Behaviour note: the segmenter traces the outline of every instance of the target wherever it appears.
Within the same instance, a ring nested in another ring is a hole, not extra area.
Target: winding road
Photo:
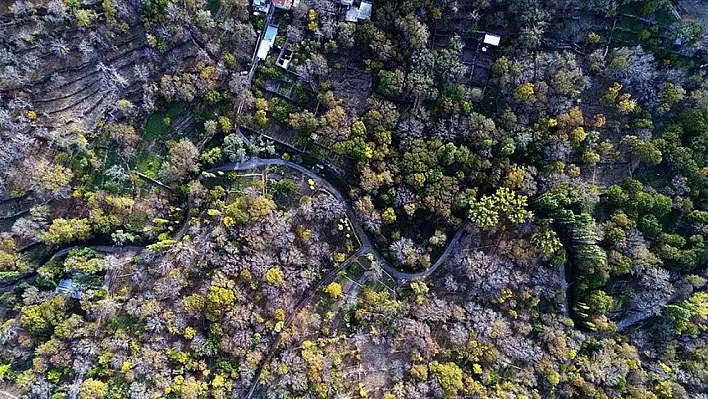
[[[467,222],[462,223],[444,251],[432,266],[423,272],[405,272],[397,269],[387,262],[375,249],[351,206],[342,193],[333,185],[329,181],[303,166],[293,162],[277,158],[252,158],[246,161],[227,164],[205,171],[212,174],[222,172],[251,170],[269,166],[282,166],[299,172],[311,179],[318,185],[322,187],[345,205],[346,213],[352,227],[359,240],[361,247],[337,267],[330,271],[303,295],[285,321],[281,330],[270,343],[266,356],[257,370],[252,384],[244,399],[250,399],[254,394],[260,385],[260,378],[263,371],[275,354],[283,338],[283,332],[289,329],[298,313],[316,296],[318,290],[335,279],[338,274],[348,268],[359,257],[370,253],[376,262],[394,279],[399,283],[428,277],[440,266],[445,262],[460,240],[467,228]],[[132,250],[141,251],[144,247],[130,246],[75,246],[62,249],[53,254],[49,260],[64,256],[73,249],[89,247],[101,252],[107,253]],[[176,236],[182,237],[186,232],[190,219],[189,210],[183,226],[179,231]],[[192,209],[190,203],[188,209]]]
[[[235,171],[243,171],[260,168],[267,166],[281,166],[295,170],[307,176],[329,192],[346,205],[346,214],[361,244],[361,251],[372,254],[376,262],[392,277],[399,282],[403,282],[425,278],[435,272],[437,268],[445,262],[466,230],[468,222],[463,222],[446,248],[436,261],[427,270],[419,272],[404,272],[391,265],[377,252],[358,218],[342,193],[333,185],[329,181],[303,166],[296,163],[278,158],[252,158],[243,162],[230,163],[208,170],[208,173]]]
[[[327,180],[310,170],[296,163],[277,158],[264,159],[260,158],[252,158],[247,161],[227,164],[208,170],[207,173],[212,173],[236,171],[245,171],[270,166],[280,166],[295,170],[303,174],[325,189],[346,206],[346,214],[361,244],[360,248],[339,266],[328,273],[303,296],[285,321],[281,330],[271,342],[265,358],[261,363],[254,376],[253,382],[244,399],[251,399],[260,385],[260,378],[265,367],[269,364],[282,340],[282,332],[289,329],[297,314],[312,300],[319,289],[324,285],[334,280],[339,273],[349,267],[355,259],[367,253],[372,255],[377,263],[393,278],[400,283],[417,279],[423,279],[435,272],[437,268],[445,262],[461,238],[467,227],[467,221],[463,222],[439,258],[425,271],[411,273],[400,271],[388,263],[374,248],[360,221],[355,214],[349,203],[338,189]]]

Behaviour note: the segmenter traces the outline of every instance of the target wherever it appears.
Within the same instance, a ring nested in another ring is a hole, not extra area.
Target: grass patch
[[[212,17],[216,17],[217,14],[221,6],[221,1],[219,0],[207,0],[207,8],[211,13]]]
[[[638,32],[644,29],[648,29],[649,25],[640,20],[634,18],[628,17],[621,17],[617,23],[617,27],[628,29]]]
[[[0,281],[7,280],[13,280],[18,278],[22,276],[23,274],[22,272],[18,271],[2,271],[4,272],[0,272]]]
[[[489,85],[485,91],[482,99],[480,103],[480,107],[483,114],[488,115],[492,115],[497,112],[498,105],[498,101],[500,93],[499,91],[499,87],[495,85]]]
[[[205,103],[194,110],[194,117],[195,117],[197,132],[202,128],[204,123],[208,120],[218,120],[218,117],[225,115],[229,111],[230,103],[228,100],[222,100],[213,104]]]
[[[665,26],[669,26],[679,21],[673,13],[671,13],[669,9],[660,7],[655,14],[655,17],[658,24]]]
[[[109,320],[110,329],[111,333],[115,333],[118,329],[122,329],[127,328],[133,326],[137,324],[139,320],[133,316],[125,315],[119,315],[114,317]]]
[[[658,60],[665,60],[669,61],[670,66],[674,68],[686,69],[691,68],[695,65],[695,60],[690,57],[665,51],[660,50],[655,53]]]
[[[621,44],[630,44],[634,45],[639,44],[638,36],[632,33],[624,31],[615,31],[613,35],[613,41],[621,42]]]
[[[149,118],[143,130],[143,140],[158,140],[165,141],[171,138],[170,136],[171,130],[165,123],[165,117],[169,118],[172,120],[186,109],[186,104],[182,102],[171,103],[166,110],[153,113]]]
[[[101,157],[105,156],[105,163],[102,172],[94,175],[92,182],[93,188],[100,188],[112,193],[121,194],[128,194],[131,190],[131,184],[127,181],[121,182],[113,181],[105,175],[105,172],[113,166],[118,165],[124,168],[126,167],[123,162],[117,146],[111,145],[109,148],[105,149],[103,153],[98,153]]]
[[[619,10],[620,14],[621,13],[636,15],[642,15],[643,7],[644,9],[645,3],[643,2],[628,2],[628,3],[620,5]]]
[[[157,178],[157,174],[160,168],[162,162],[155,154],[147,153],[143,153],[136,159],[136,163],[135,168],[138,172],[142,173],[152,178]]]

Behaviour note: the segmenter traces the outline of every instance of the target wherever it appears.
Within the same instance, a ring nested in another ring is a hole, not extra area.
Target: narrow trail
[[[269,364],[275,354],[277,348],[283,338],[283,333],[289,329],[298,313],[306,306],[307,306],[321,287],[333,281],[339,273],[346,269],[360,256],[364,253],[363,248],[360,248],[336,268],[327,273],[318,283],[307,291],[300,300],[285,321],[281,330],[271,342],[269,346],[265,359],[262,361],[253,378],[253,384],[244,398],[249,399],[251,398],[260,384],[259,380],[261,375],[267,364]]]
[[[20,398],[10,393],[3,390],[0,390],[0,394],[7,398],[14,399],[20,399]]]

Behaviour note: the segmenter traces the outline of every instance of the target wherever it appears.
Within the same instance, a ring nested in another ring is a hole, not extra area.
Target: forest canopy
[[[173,0],[15,1],[0,3],[0,396],[16,398],[386,398],[704,398],[708,389],[708,40],[708,6],[702,0],[507,0]]]

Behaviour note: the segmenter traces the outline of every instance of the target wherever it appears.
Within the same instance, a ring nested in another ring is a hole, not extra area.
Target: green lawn
[[[617,23],[617,27],[628,29],[633,31],[638,32],[644,29],[648,29],[650,26],[642,21],[634,18],[628,17],[621,17]]]
[[[155,154],[149,153],[141,153],[136,160],[135,169],[139,172],[144,174],[152,178],[157,178],[157,174],[160,168],[161,161]]]
[[[186,104],[182,102],[171,103],[166,110],[153,113],[149,118],[143,130],[143,141],[156,140],[165,141],[171,139],[170,134],[170,128],[165,123],[165,117],[168,117],[173,120],[186,109]]]

